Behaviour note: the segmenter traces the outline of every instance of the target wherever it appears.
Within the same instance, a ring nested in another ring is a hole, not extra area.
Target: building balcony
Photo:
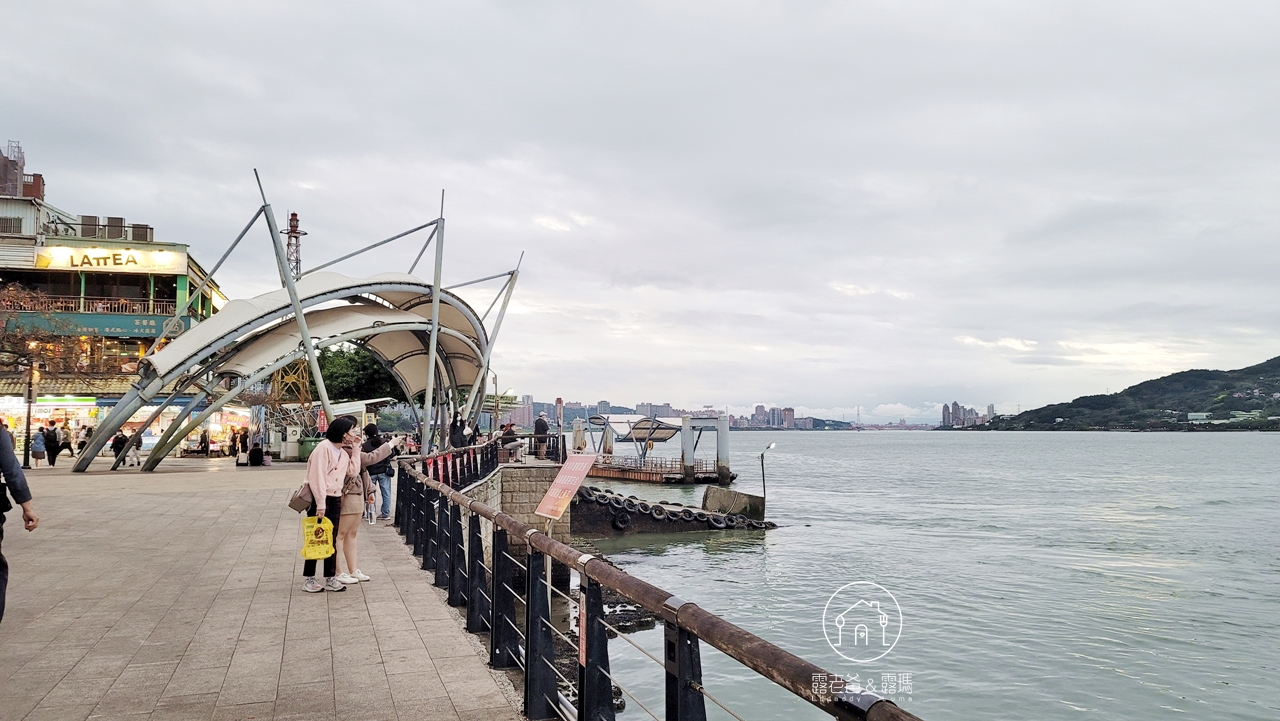
[[[176,301],[172,300],[129,299],[119,298],[45,295],[18,299],[0,300],[0,310],[39,312],[115,314],[124,315],[161,315],[172,316],[176,310]]]

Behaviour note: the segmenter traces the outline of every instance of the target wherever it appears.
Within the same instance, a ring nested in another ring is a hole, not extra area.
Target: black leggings
[[[341,512],[341,496],[327,497],[325,516],[333,523],[333,536],[336,542]],[[323,571],[326,578],[337,576],[337,558],[336,553],[323,559]],[[304,577],[315,577],[316,565],[316,560],[312,559],[304,560],[303,571]],[[306,515],[315,516],[317,507],[314,500]]]

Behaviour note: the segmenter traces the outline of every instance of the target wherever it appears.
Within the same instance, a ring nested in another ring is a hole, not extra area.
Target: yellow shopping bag
[[[321,560],[333,555],[335,551],[333,543],[333,523],[326,517],[303,516],[302,521],[303,545],[300,553],[303,558],[309,560]]]

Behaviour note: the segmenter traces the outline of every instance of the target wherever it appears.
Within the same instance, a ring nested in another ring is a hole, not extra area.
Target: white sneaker
[[[329,591],[340,592],[346,590],[346,586],[334,577],[326,578],[325,589]]]
[[[313,577],[309,577],[304,580],[303,589],[304,591],[310,593],[316,593],[324,590],[325,586],[320,583]]]
[[[345,572],[337,575],[334,579],[343,584],[354,584],[359,583],[359,579],[351,574]]]
[[[368,576],[358,569],[357,569],[349,575],[361,582],[367,582],[371,581],[371,577]]]

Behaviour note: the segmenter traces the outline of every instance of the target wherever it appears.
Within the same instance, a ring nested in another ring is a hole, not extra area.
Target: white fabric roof
[[[342,307],[305,311],[310,332],[323,346],[323,339],[371,328],[376,332],[365,336],[365,346],[388,363],[392,372],[398,376],[409,394],[421,393],[426,388],[428,361],[428,319],[415,313],[376,305],[355,304]],[[230,358],[215,369],[216,374],[247,377],[300,348],[301,336],[295,323],[285,322],[241,343]],[[442,360],[450,369],[455,382],[468,386],[474,382],[482,363],[476,347],[459,331],[445,327],[443,323],[439,340],[444,352]],[[419,330],[394,330],[406,324],[418,324]]]
[[[162,377],[177,370],[184,370],[207,359],[211,355],[251,334],[259,328],[279,318],[292,316],[288,292],[284,288],[249,299],[240,299],[229,302],[216,314],[180,335],[159,351],[144,360]],[[386,273],[364,278],[352,278],[335,272],[320,272],[300,278],[295,285],[303,307],[338,299],[370,294],[420,317],[430,318],[430,285],[412,275],[400,273]],[[440,318],[442,328],[451,328],[472,341],[483,351],[487,339],[469,307],[454,295],[444,291],[441,295]],[[442,333],[441,344],[447,354],[466,351],[466,343],[454,337],[446,341]],[[328,334],[312,328],[313,336],[322,337]],[[424,373],[426,360],[422,360]]]

